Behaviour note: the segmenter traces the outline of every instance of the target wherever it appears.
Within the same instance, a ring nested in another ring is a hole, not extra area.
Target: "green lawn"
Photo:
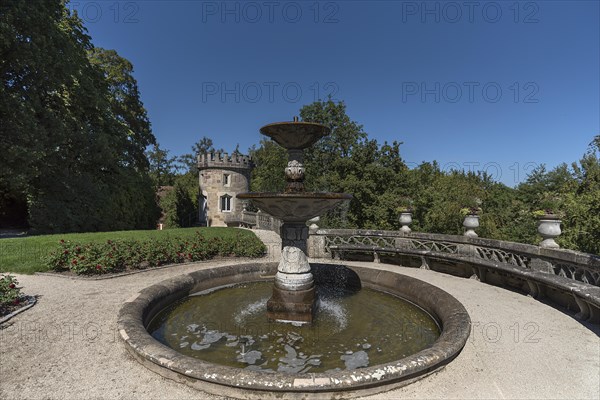
[[[123,231],[113,232],[77,233],[65,234],[43,235],[20,238],[0,239],[0,272],[9,272],[25,274],[32,274],[36,272],[48,271],[44,261],[50,252],[58,247],[58,243],[62,239],[80,243],[97,242],[119,239],[135,239],[158,238],[172,236],[183,237],[195,235],[195,232],[200,231],[205,238],[217,237],[232,237],[240,233],[244,235],[255,236],[251,231],[236,228],[216,227],[197,227],[193,228],[169,229],[160,231],[156,230]]]

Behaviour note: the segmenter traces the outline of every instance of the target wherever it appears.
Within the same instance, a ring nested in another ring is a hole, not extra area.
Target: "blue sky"
[[[379,141],[403,141],[402,156],[409,165],[437,159],[443,168],[483,169],[510,186],[520,183],[534,166],[543,163],[550,167],[579,159],[594,136],[600,133],[600,10],[598,1],[314,1],[76,1],[70,4],[83,19],[96,46],[114,49],[133,63],[141,93],[159,143],[174,155],[189,152],[191,145],[205,135],[213,139],[216,146],[232,152],[238,142],[243,152],[260,140],[259,128],[266,123],[291,119],[303,105],[330,95],[346,102],[348,115]]]

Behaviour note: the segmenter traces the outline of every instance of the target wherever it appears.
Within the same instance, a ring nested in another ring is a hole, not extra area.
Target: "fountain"
[[[285,172],[287,183],[284,193],[244,193],[236,196],[241,199],[250,200],[261,210],[282,220],[283,224],[280,231],[282,242],[282,256],[275,279],[273,294],[267,305],[267,315],[269,320],[308,323],[312,322],[314,312],[315,296],[314,279],[306,256],[308,232],[306,221],[317,216],[334,207],[342,201],[351,199],[352,195],[340,193],[310,193],[305,191],[304,186],[305,169],[303,163],[303,150],[311,146],[324,136],[329,135],[331,129],[321,124],[301,122],[295,117],[293,122],[272,123],[261,128],[260,132],[269,137],[288,151],[288,162]]]
[[[262,210],[281,220],[282,257],[279,263],[238,264],[203,269],[161,282],[143,290],[123,305],[118,320],[120,334],[132,354],[147,367],[162,375],[209,392],[241,398],[299,398],[321,397],[324,391],[329,397],[342,398],[379,392],[409,383],[438,369],[458,355],[469,336],[470,320],[464,307],[449,294],[427,283],[395,272],[361,266],[347,266],[318,263],[309,264],[307,258],[308,221],[352,197],[348,194],[307,192],[304,188],[303,150],[328,134],[330,129],[320,124],[295,121],[265,125],[260,131],[288,150],[288,163],[285,171],[287,183],[283,193],[242,193],[237,198],[251,201]]]

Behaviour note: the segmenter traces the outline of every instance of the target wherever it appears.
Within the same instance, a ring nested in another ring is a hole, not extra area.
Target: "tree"
[[[573,174],[577,183],[575,190],[566,193],[563,205],[565,217],[563,218],[564,233],[558,238],[560,245],[595,254],[600,254],[600,135],[597,135],[591,143],[586,153],[578,163],[572,163]]]
[[[0,173],[0,205],[4,210],[8,201],[24,202],[35,178],[39,176],[45,168],[46,160],[60,144],[67,142],[66,118],[69,114],[64,99],[71,84],[73,76],[77,76],[84,60],[77,48],[89,46],[89,41],[77,20],[65,15],[64,6],[59,0],[47,0],[36,2],[21,2],[15,1],[3,3],[0,15],[0,70],[1,81],[0,90],[0,151],[4,157]]]
[[[311,148],[305,150],[306,181],[305,186],[308,191],[323,191],[351,193],[355,198],[348,204],[343,204],[323,216],[320,224],[324,226],[347,227],[379,227],[383,229],[397,227],[398,223],[393,215],[397,206],[397,199],[401,192],[402,183],[399,177],[407,169],[399,154],[400,142],[380,146],[375,140],[371,140],[359,124],[351,120],[346,113],[346,105],[342,102],[336,103],[329,100],[316,102],[303,107],[299,112],[303,120],[325,124],[331,128],[331,135],[322,139]],[[286,151],[268,139],[262,139],[258,148],[252,148],[251,153],[256,165],[252,177],[252,191],[282,191],[285,185],[284,171],[287,161]]]
[[[88,56],[92,64],[99,67],[103,73],[104,78],[108,86],[108,99],[114,116],[120,125],[122,131],[126,132],[123,145],[125,149],[126,162],[144,171],[148,170],[148,161],[145,154],[146,147],[156,144],[156,140],[151,131],[150,123],[145,109],[141,100],[137,82],[133,76],[133,65],[128,60],[119,56],[115,50],[107,50],[94,46],[89,52]]]
[[[176,168],[175,164],[178,157],[169,157],[169,150],[160,148],[160,144],[155,144],[152,149],[147,150],[146,155],[149,162],[149,173],[156,187],[165,186],[170,186],[174,184],[176,172]]]
[[[496,182],[486,173],[457,170],[443,172],[436,161],[423,163],[410,171],[400,156],[401,141],[379,144],[368,136],[361,125],[349,118],[344,102],[335,103],[330,100],[316,102],[303,107],[299,112],[304,121],[321,123],[331,127],[331,135],[322,139],[312,148],[305,150],[306,190],[352,193],[353,200],[323,215],[319,226],[341,228],[398,229],[398,207],[409,199],[413,208],[413,230],[418,231],[451,234],[462,234],[464,230],[460,208],[477,204],[483,209],[479,234],[483,237],[534,244],[539,243],[533,211],[552,201],[557,211],[563,214],[563,234],[557,239],[563,247],[600,254],[600,135],[594,137],[589,148],[579,163],[560,165],[549,171],[542,165],[535,169],[522,184],[515,188]],[[263,139],[258,147],[252,147],[251,152],[257,166],[252,173],[252,191],[282,191],[285,185],[284,170],[287,160],[286,151],[269,139]]]
[[[161,201],[161,207],[165,215],[165,227],[169,228],[188,227],[193,225],[197,221],[198,213],[198,203],[199,189],[197,179],[192,174],[189,173],[176,177],[176,179],[173,190],[170,190]]]
[[[280,192],[284,190],[285,186],[285,180],[284,171],[287,164],[287,155],[286,150],[270,139],[262,138],[258,148],[254,146],[249,149],[249,153],[253,160],[255,167],[252,171],[250,189],[257,192]]]
[[[3,55],[0,65],[2,80],[0,96],[0,117],[3,121],[0,150],[7,157],[0,172],[0,199],[16,199],[27,202],[28,222],[38,232],[85,231],[152,227],[157,216],[155,197],[147,172],[147,165],[140,150],[153,140],[144,110],[139,99],[136,85],[126,61],[112,53],[109,61],[100,50],[97,54],[80,19],[59,0],[41,0],[34,2],[9,2],[4,5],[0,18],[0,51]],[[90,61],[95,53],[99,60]],[[119,85],[124,89],[120,92],[115,89]]]
[[[177,161],[183,170],[187,172],[198,173],[197,162],[197,158],[199,154],[214,153],[213,140],[205,136],[201,139],[192,146],[192,153],[184,154],[178,157]],[[222,149],[218,151],[222,151]]]
[[[347,209],[339,208],[325,216],[323,224],[363,228],[393,229],[398,227],[397,212],[399,198],[405,194],[402,177],[407,168],[400,155],[400,142],[386,143],[379,145],[376,140],[370,139],[361,125],[351,119],[346,113],[346,105],[342,102],[335,103],[330,99],[313,103],[302,108],[299,113],[304,121],[317,122],[330,127],[331,135],[322,139],[312,148],[305,151],[307,163],[307,186],[313,190],[351,193],[354,199],[347,205]]]

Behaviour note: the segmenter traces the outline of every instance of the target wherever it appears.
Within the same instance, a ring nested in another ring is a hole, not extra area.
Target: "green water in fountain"
[[[272,282],[253,282],[220,289],[204,294],[187,297],[163,310],[151,321],[148,330],[154,338],[183,354],[213,363],[233,367],[292,373],[319,372],[354,369],[391,362],[423,350],[433,344],[440,334],[439,326],[424,310],[400,298],[366,288],[355,290],[333,290],[329,287],[317,287],[318,302],[316,316],[312,325],[297,326],[287,323],[268,322],[266,318],[266,303],[272,293]]]

